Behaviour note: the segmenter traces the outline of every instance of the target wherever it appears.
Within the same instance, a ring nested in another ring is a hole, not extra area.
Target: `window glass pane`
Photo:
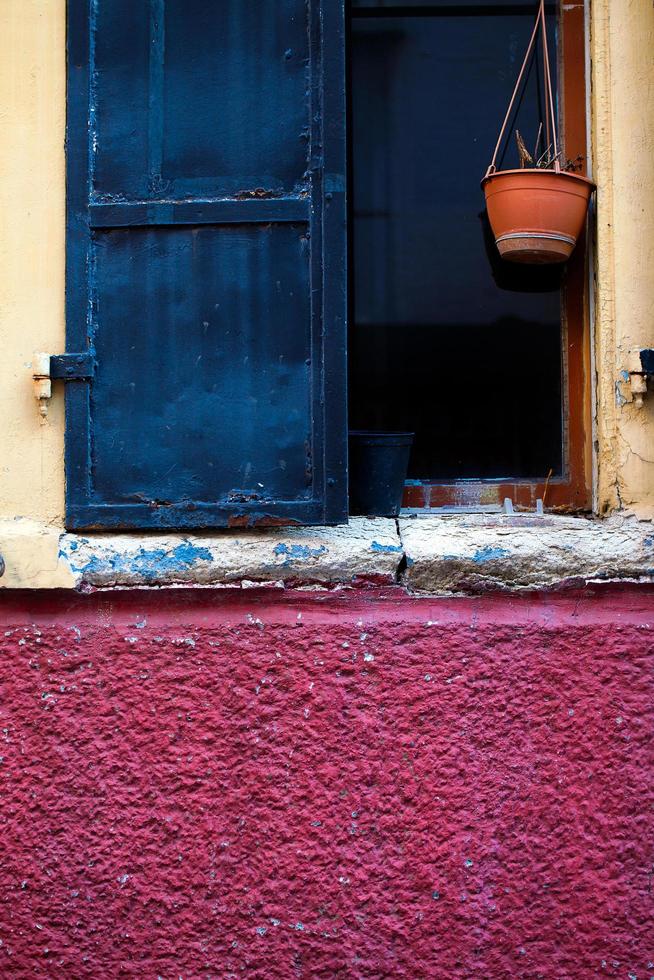
[[[352,18],[352,121],[354,306],[350,364],[351,427],[416,431],[409,476],[416,479],[534,477],[559,472],[562,464],[561,349],[559,270],[512,266],[500,260],[486,222],[480,180],[487,167],[533,25],[533,18],[521,15],[425,15]],[[527,145],[533,149],[538,129],[536,65],[517,122]],[[513,138],[504,165],[518,165]]]

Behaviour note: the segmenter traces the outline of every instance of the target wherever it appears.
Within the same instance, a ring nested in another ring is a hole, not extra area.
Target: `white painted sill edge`
[[[392,519],[352,518],[347,526],[269,529],[192,534],[68,534],[58,528],[23,519],[0,521],[0,550],[6,566],[0,589],[72,589],[185,585],[250,587],[263,584],[280,587],[342,588],[371,585],[401,585],[411,593],[438,595],[468,594],[477,591],[538,589],[592,581],[654,581],[654,524],[621,514],[604,520],[533,514],[450,514]]]

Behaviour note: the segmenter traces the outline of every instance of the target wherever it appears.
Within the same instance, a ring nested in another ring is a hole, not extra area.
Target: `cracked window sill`
[[[0,582],[2,588],[58,588],[81,589],[180,585],[251,587],[255,585],[326,588],[395,585],[417,594],[448,595],[485,591],[554,588],[573,582],[651,580],[654,573],[654,527],[652,523],[618,515],[604,520],[549,515],[451,514],[390,519],[353,518],[346,527],[268,529],[193,534],[68,534],[57,528],[21,519],[0,522],[0,553],[5,557],[6,571]]]

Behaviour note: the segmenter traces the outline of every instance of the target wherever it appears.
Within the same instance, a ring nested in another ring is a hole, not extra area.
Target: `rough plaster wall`
[[[49,423],[41,427],[32,390],[31,365],[34,350],[58,353],[64,349],[64,276],[65,206],[64,165],[65,95],[65,0],[0,0],[0,253],[0,333],[2,337],[0,400],[0,516],[30,516],[45,522],[63,523],[64,487],[63,458],[63,397],[57,390],[51,407]]]
[[[654,7],[651,0],[593,0],[591,26],[593,149],[597,192],[597,296],[595,341],[597,372],[598,506],[600,512],[621,507],[649,517],[654,516],[654,389],[650,393],[641,409],[634,406],[628,381],[629,371],[640,370],[639,348],[654,346],[654,91]]]
[[[5,627],[0,638],[2,835],[5,851],[0,870],[0,976],[23,978],[203,977],[302,978],[537,978],[577,980],[594,977],[645,978],[652,976],[652,727],[654,723],[652,657],[653,592],[636,589],[547,597],[428,600],[294,595],[134,592],[84,597],[6,596],[1,600]]]

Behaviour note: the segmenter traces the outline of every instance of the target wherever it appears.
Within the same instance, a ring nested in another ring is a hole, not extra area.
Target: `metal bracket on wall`
[[[643,404],[643,400],[648,392],[648,386],[654,377],[654,349],[641,349],[639,353],[641,371],[629,371],[629,380],[633,401],[637,408],[641,408]]]
[[[52,393],[51,384],[52,380],[77,381],[88,381],[92,379],[95,367],[95,363],[91,352],[77,353],[66,353],[58,355],[52,355],[42,352],[38,352],[34,354],[32,365],[34,388],[34,393],[38,403],[40,416],[43,423],[47,420],[50,397]]]

